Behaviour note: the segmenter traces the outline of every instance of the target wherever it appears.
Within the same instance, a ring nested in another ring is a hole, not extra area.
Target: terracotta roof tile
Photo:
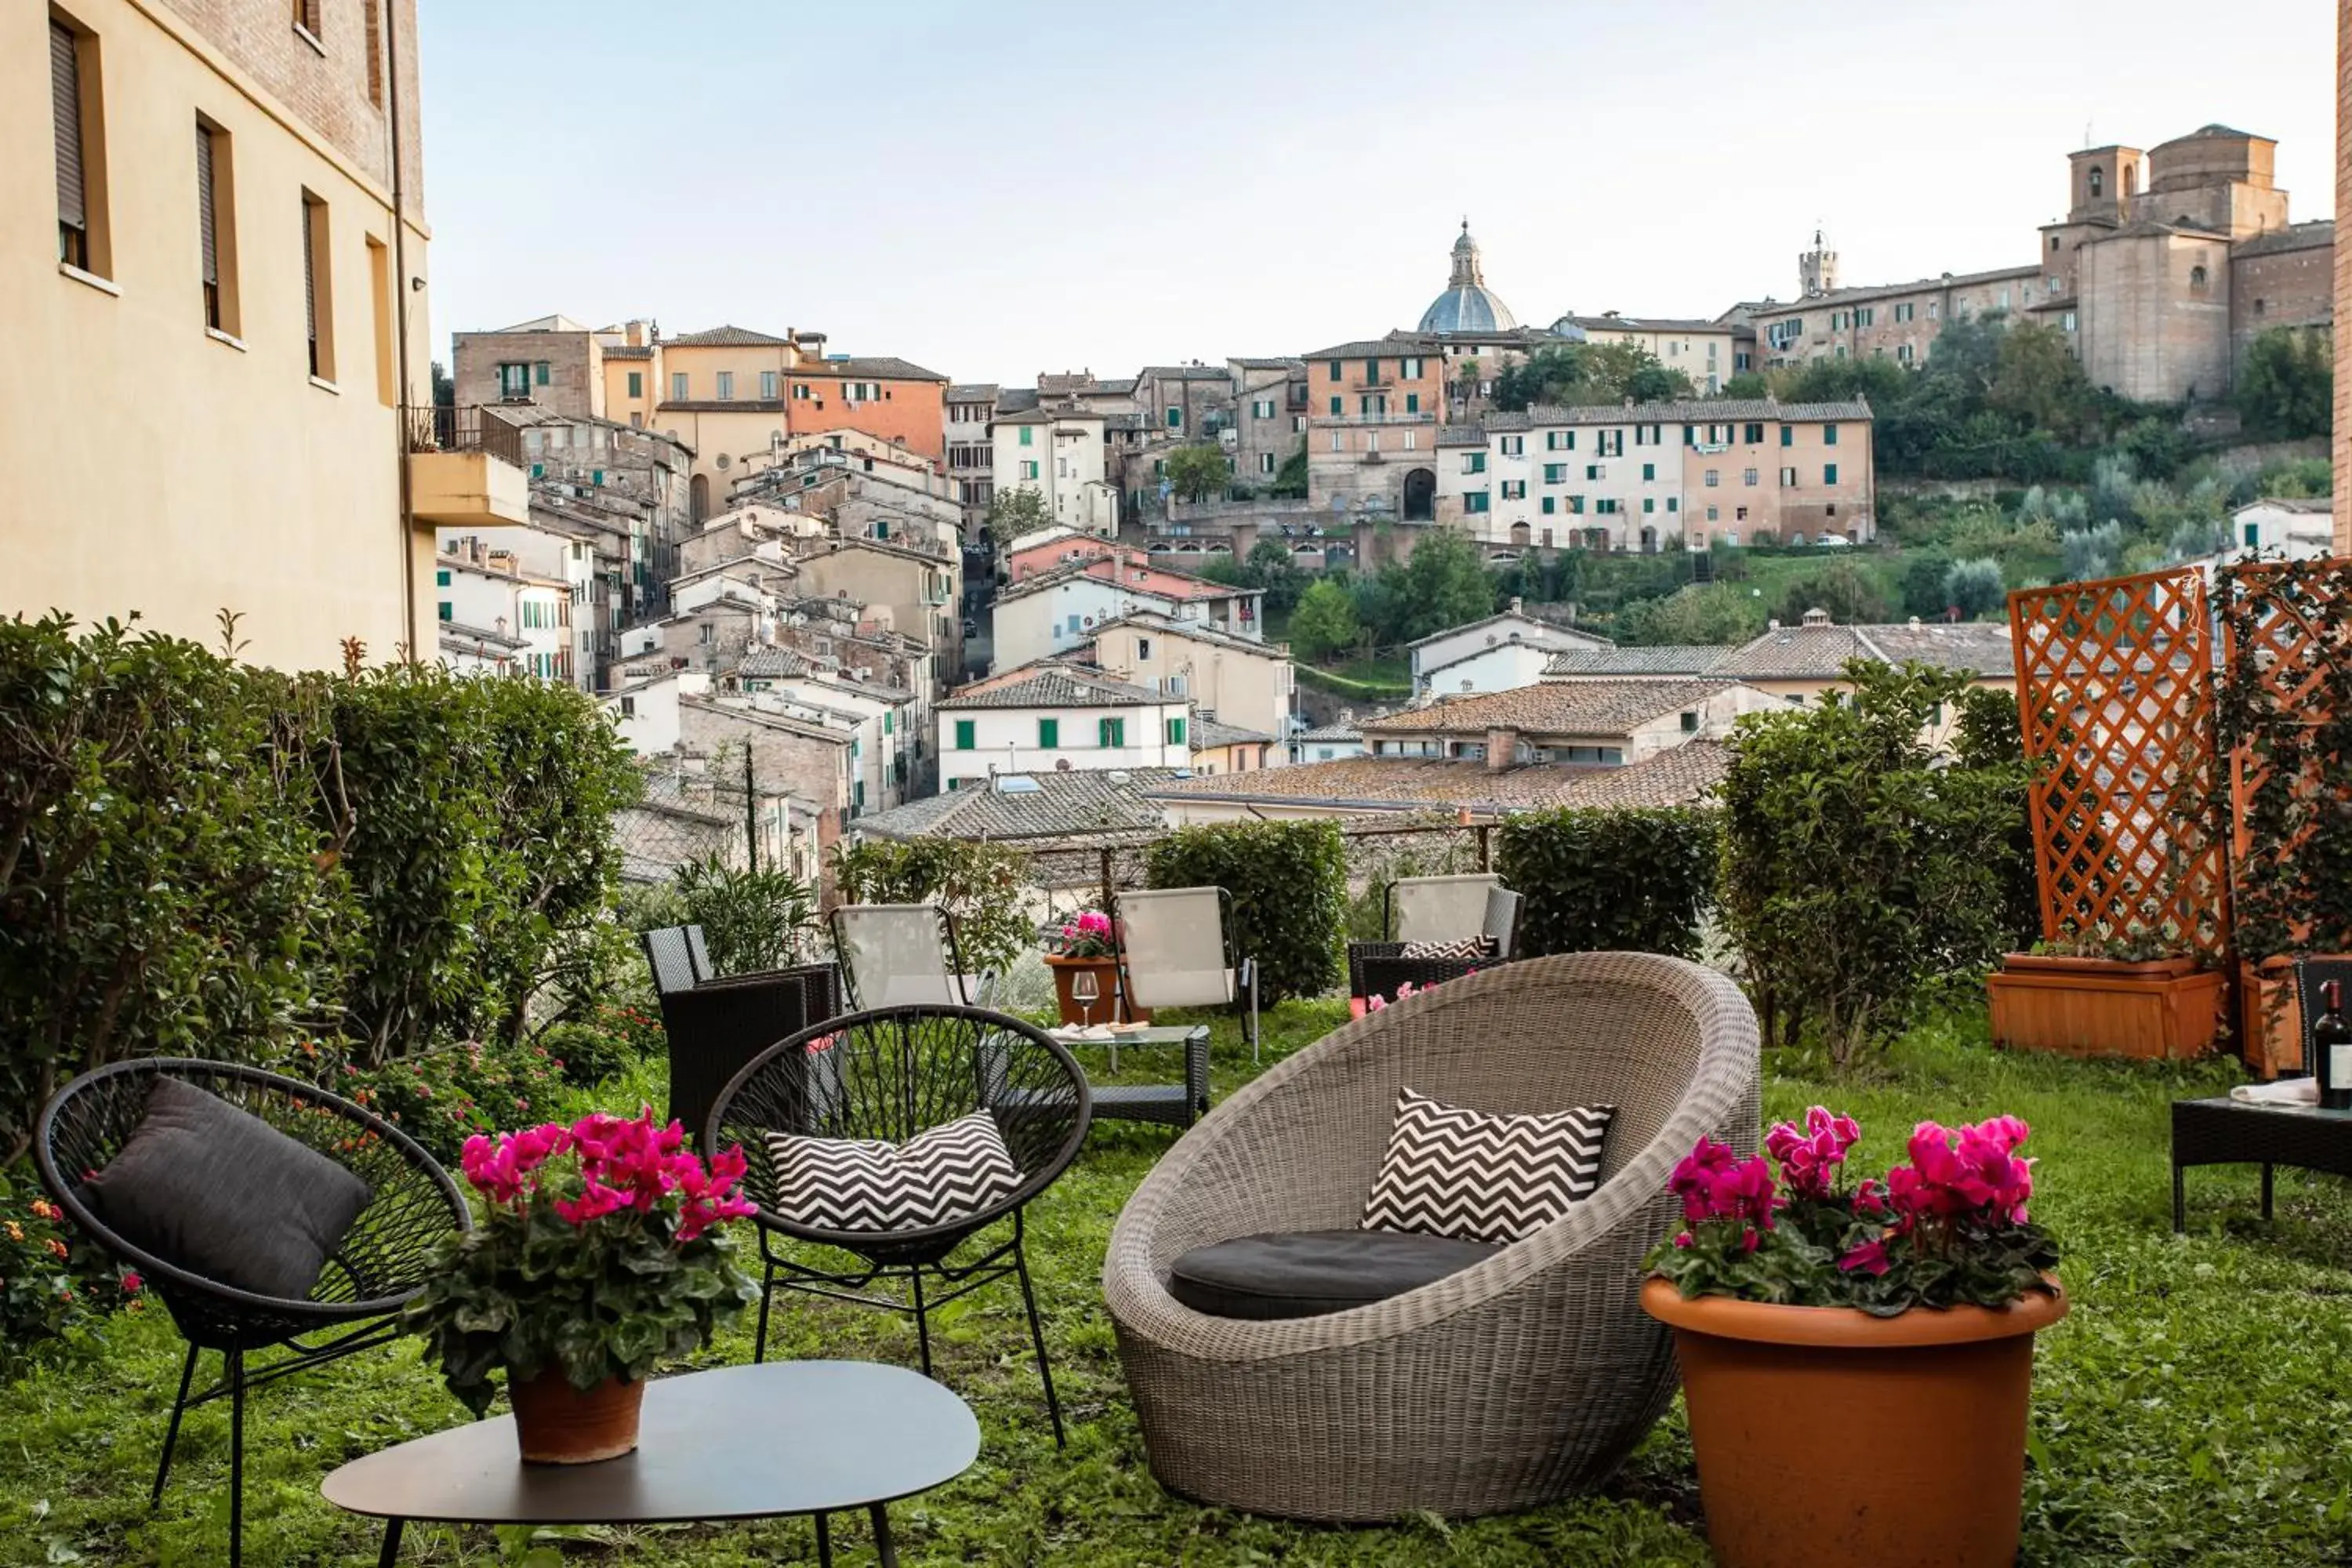
[[[1491,728],[1509,728],[1527,735],[1618,736],[1664,714],[1701,706],[1730,682],[1694,679],[1546,682],[1505,691],[1437,700],[1424,706],[1363,721],[1366,738],[1403,734],[1484,735]]]

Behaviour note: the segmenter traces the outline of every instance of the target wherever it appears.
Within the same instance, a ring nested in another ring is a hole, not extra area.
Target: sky
[[[1713,317],[1738,300],[1797,293],[1796,257],[1822,224],[1850,285],[2028,264],[2067,200],[2067,153],[2109,142],[2147,148],[2214,121],[2272,137],[2296,222],[2333,212],[2334,8],[2315,0],[1988,5],[1912,0],[1827,4],[1263,0],[1154,5],[1011,0],[982,5],[894,0],[419,0],[436,357],[449,336],[559,311],[593,326],[646,316],[671,336],[719,324],[825,331],[829,352],[901,356],[960,381],[1029,384],[1040,371],[1131,374],[1143,364],[1294,353],[1412,325],[1447,280],[1448,251],[1465,216],[1483,248],[1486,282],[1528,325],[1568,313]]]

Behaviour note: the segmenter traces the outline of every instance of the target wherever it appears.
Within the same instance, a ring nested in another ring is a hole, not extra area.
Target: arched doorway
[[[690,517],[692,521],[698,524],[705,521],[709,513],[709,487],[708,475],[694,475],[690,483]]]
[[[1658,531],[1653,526],[1644,526],[1640,531],[1640,549],[1643,553],[1656,553],[1658,547]]]
[[[1510,542],[1513,546],[1522,549],[1528,548],[1531,542],[1531,526],[1524,521],[1512,523],[1510,530]]]
[[[1435,477],[1433,470],[1423,468],[1417,468],[1408,471],[1404,478],[1402,494],[1402,520],[1408,521],[1426,521],[1433,520]]]

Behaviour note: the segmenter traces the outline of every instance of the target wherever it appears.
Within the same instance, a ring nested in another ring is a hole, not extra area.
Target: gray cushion
[[[1265,1321],[1310,1317],[1358,1308],[1410,1291],[1475,1264],[1499,1249],[1490,1245],[1428,1235],[1362,1230],[1335,1230],[1252,1235],[1195,1248],[1174,1260],[1169,1291],[1177,1300],[1198,1311],[1220,1317]]]
[[[158,1077],[150,1091],[143,1120],[111,1162],[86,1181],[84,1194],[101,1220],[126,1242],[168,1263],[213,1282],[277,1300],[307,1300],[326,1262],[373,1195],[367,1184],[348,1169],[218,1097],[176,1079]]]

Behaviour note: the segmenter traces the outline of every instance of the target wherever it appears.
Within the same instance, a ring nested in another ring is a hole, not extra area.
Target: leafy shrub
[[[1261,1002],[1268,1005],[1286,997],[1317,995],[1339,984],[1342,971],[1342,933],[1347,906],[1347,875],[1344,845],[1336,822],[1327,820],[1213,825],[1181,828],[1151,843],[1146,854],[1148,885],[1155,889],[1220,886],[1231,894],[1239,952],[1257,963]]]
[[[750,869],[733,867],[714,856],[680,866],[675,882],[683,921],[701,926],[715,973],[724,975],[758,973],[796,963],[803,941],[816,930],[816,898],[810,887],[780,868]]]
[[[1792,1045],[1811,1024],[1841,1065],[1902,1031],[1939,977],[1987,964],[2003,948],[2001,861],[2015,824],[2017,770],[2004,765],[1946,766],[1924,734],[1936,713],[1969,688],[1966,674],[1852,660],[1843,672],[1853,694],[1800,710],[1743,716],[1735,726],[1726,784],[1720,899],[1725,928],[1738,946],[1769,1038]]]
[[[120,1305],[137,1304],[144,1285],[136,1273],[121,1268],[79,1234],[42,1194],[30,1169],[22,1165],[0,1176],[0,1378],[14,1376],[37,1351],[87,1329]]]
[[[1718,856],[1719,825],[1714,811],[1690,807],[1609,810],[1563,808],[1513,816],[1500,828],[1496,865],[1507,885],[1522,895],[1515,946],[1521,956],[1601,950],[1644,951],[1691,958],[1699,949],[1701,920],[1711,899]]]
[[[1024,858],[1018,852],[991,842],[928,838],[901,841],[871,838],[835,847],[835,877],[843,900],[852,903],[942,904],[953,918],[959,952],[969,969],[1004,972],[1034,940],[1034,926],[1024,910]]]
[[[2003,573],[1998,562],[1983,559],[1971,559],[1954,562],[1946,574],[1944,588],[1947,604],[1959,610],[1964,617],[1972,618],[2000,605],[2006,594]]]
[[[1953,742],[1954,754],[1963,767],[1998,770],[2010,776],[2013,801],[2009,827],[1996,869],[2000,889],[1998,927],[2002,939],[2021,951],[2038,942],[2042,932],[2041,902],[2029,797],[2030,777],[2025,763],[2019,704],[2012,691],[1978,687],[1960,695]]]
[[[533,1044],[546,1051],[567,1083],[590,1089],[642,1060],[666,1054],[667,1036],[654,1004],[646,999],[601,1003],[586,1015],[554,1023],[533,1037]]]
[[[436,1047],[389,1063],[370,1067],[331,1045],[305,1041],[297,1050],[295,1070],[399,1126],[445,1166],[456,1167],[467,1137],[528,1124],[534,1105],[543,1111],[556,1103],[564,1089],[564,1065],[542,1045],[507,1045],[468,1041]]]

